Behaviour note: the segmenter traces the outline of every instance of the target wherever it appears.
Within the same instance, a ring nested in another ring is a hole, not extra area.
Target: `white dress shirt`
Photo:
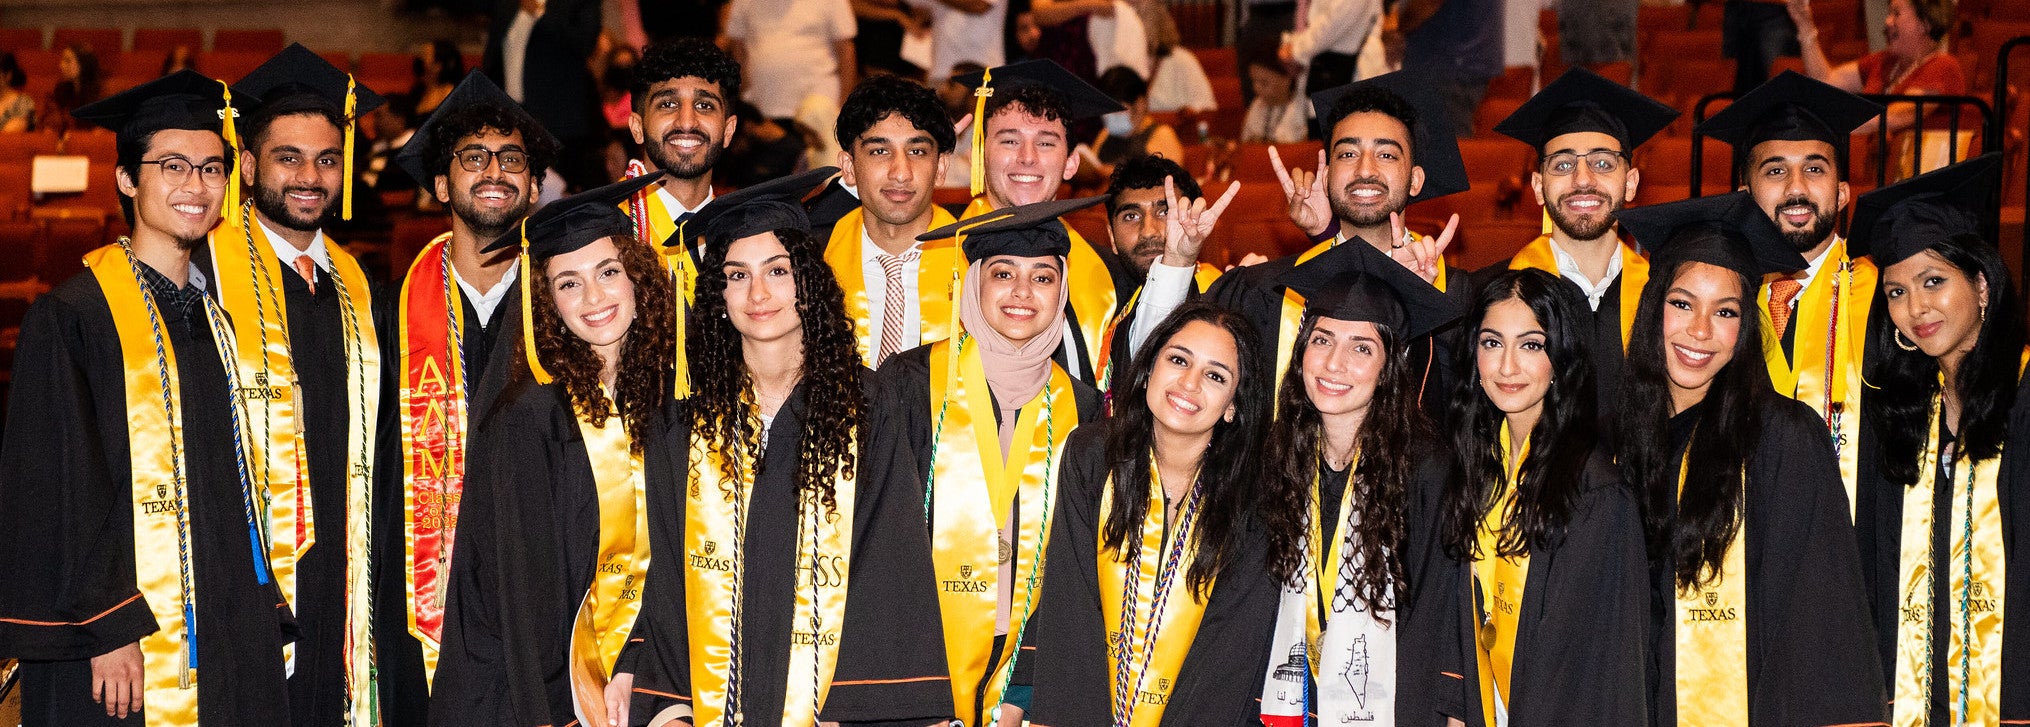
[[[478,317],[478,324],[484,329],[491,320],[495,311],[517,281],[519,265],[507,265],[505,273],[499,281],[487,291],[482,292],[458,275],[454,265],[452,269],[452,275],[466,299],[472,306]]]
[[[1603,296],[1618,278],[1623,268],[1622,257],[1618,248],[1610,257],[1605,275],[1597,282],[1590,280],[1580,268],[1576,260],[1559,246],[1553,239],[1550,243],[1558,273],[1563,277],[1577,285],[1586,296],[1592,310],[1597,311]]]
[[[310,255],[317,271],[321,272],[332,270],[332,265],[324,234],[321,230],[317,231],[315,238],[307,250],[299,250],[257,216],[254,220],[266,238],[280,263],[285,269],[293,269],[295,259],[304,254]]]
[[[879,258],[887,254],[870,239],[863,226],[861,246],[861,270],[869,307],[868,329],[870,338],[878,347],[883,335],[884,314],[888,280]],[[915,321],[918,325],[904,325],[898,351],[908,350],[922,344],[919,290],[920,256],[903,258],[900,280],[904,303],[903,323]],[[909,249],[920,252],[923,243],[916,242]]]

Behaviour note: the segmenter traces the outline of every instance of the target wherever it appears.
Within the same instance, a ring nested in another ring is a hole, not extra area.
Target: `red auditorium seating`
[[[359,56],[357,75],[359,81],[383,94],[407,90],[413,78],[413,56],[402,53],[363,53]]]
[[[198,62],[201,70],[209,77],[236,80],[248,74],[273,55],[273,52],[234,50],[230,51],[215,51],[201,55]]]
[[[237,29],[219,28],[214,33],[212,47],[213,51],[240,51],[260,54],[264,58],[282,50],[286,43],[284,32],[279,29]]]
[[[79,42],[89,46],[92,51],[102,57],[121,52],[123,48],[123,31],[116,28],[58,28],[54,30],[51,43],[51,48],[60,49]]]
[[[54,153],[58,142],[55,132],[45,131],[10,134],[0,134],[0,163],[25,163],[38,154]]]
[[[47,283],[60,282],[83,269],[82,259],[85,254],[106,243],[106,228],[103,220],[89,219],[55,219],[46,221],[43,234],[45,242],[36,277]]]
[[[0,281],[15,281],[34,277],[36,271],[35,262],[37,234],[37,223],[21,221],[17,222],[0,222]]]
[[[1469,178],[1477,185],[1484,182],[1501,182],[1515,179],[1526,174],[1533,154],[1526,145],[1504,136],[1492,136],[1458,140],[1458,145]]]
[[[1641,173],[1642,186],[1646,187],[1652,184],[1689,186],[1691,182],[1690,174],[1692,141],[1689,137],[1663,137],[1650,140],[1639,149],[1635,161]],[[1728,192],[1731,150],[1728,146],[1708,139],[1700,152],[1703,162],[1701,187],[1709,194]]]
[[[0,49],[18,53],[25,50],[39,50],[44,48],[44,31],[40,28],[0,28]]]
[[[136,28],[130,50],[135,53],[152,54],[165,54],[179,46],[188,46],[193,53],[202,49],[202,32],[195,28]]]

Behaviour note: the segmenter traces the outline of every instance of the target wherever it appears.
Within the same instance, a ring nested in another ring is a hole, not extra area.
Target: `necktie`
[[[1770,283],[1770,311],[1775,334],[1778,339],[1782,339],[1786,333],[1793,310],[1793,302],[1803,286],[1802,281],[1792,278],[1783,278]]]
[[[881,338],[875,361],[876,368],[889,356],[901,350],[906,302],[902,277],[904,264],[918,258],[919,252],[913,249],[900,256],[881,254],[876,257],[883,269],[885,278],[883,307],[881,323]]]
[[[313,296],[316,292],[315,262],[308,253],[300,255],[294,259],[293,266],[306,283]]]

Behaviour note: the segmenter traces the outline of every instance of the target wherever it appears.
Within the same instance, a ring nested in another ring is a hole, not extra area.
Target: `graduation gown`
[[[1648,573],[1639,503],[1609,458],[1596,448],[1582,476],[1581,492],[1558,548],[1530,551],[1509,690],[1504,696],[1510,727],[1570,725],[1638,725],[1648,718],[1649,603],[1646,588]],[[1493,725],[1495,720],[1483,713],[1483,694],[1477,674],[1476,635],[1480,616],[1471,564],[1445,559],[1447,613],[1445,679],[1460,687],[1445,711],[1471,725]]]
[[[539,385],[520,376],[485,417],[473,439],[445,622],[443,645],[430,703],[431,725],[567,725],[575,720],[568,669],[574,620],[595,576],[602,528],[598,488],[579,425],[562,384]],[[651,488],[681,489],[668,461],[669,449],[650,442],[644,452],[644,471]],[[651,436],[665,432],[657,422]]]
[[[1102,425],[1077,429],[1067,441],[1059,478],[1059,500],[1047,551],[1043,597],[1029,625],[1032,666],[1034,697],[1026,716],[1034,724],[1067,727],[1106,724],[1112,720],[1111,676],[1106,658],[1108,625],[1103,621],[1098,569],[1099,532],[1106,515],[1098,509],[1109,478]],[[1185,656],[1163,714],[1165,725],[1259,725],[1260,674],[1267,668],[1280,587],[1265,565],[1266,535],[1257,519],[1240,519],[1242,550],[1214,582],[1199,628]],[[1179,572],[1175,595],[1189,594]]]
[[[919,481],[912,495],[906,479],[915,469],[906,449],[876,444],[900,433],[878,429],[878,419],[868,416],[871,425],[860,432],[847,599],[836,668],[819,719],[856,724],[926,724],[953,715],[941,633],[937,630],[938,608],[928,538],[922,525],[922,489]],[[800,383],[773,419],[749,503],[747,540],[742,558],[746,588],[742,596],[742,710],[755,725],[779,721],[788,690],[813,686],[788,677],[798,548],[796,464],[807,397],[814,395],[806,382]],[[690,417],[680,404],[660,445],[671,468],[663,476],[650,469],[650,536],[653,555],[640,616],[615,671],[635,675],[630,721],[640,726],[673,705],[689,705],[693,694],[685,597],[685,487],[656,487],[658,477],[689,478]]]
[[[1843,488],[1823,422],[1804,404],[1778,396],[1760,397],[1761,435],[1748,461],[1743,528],[1746,605],[1747,703],[1750,727],[1886,724],[1887,712],[1884,682]],[[1652,725],[1676,724],[1674,563],[1667,557],[1652,565]],[[1681,455],[1693,425],[1708,409],[1703,403],[1671,419],[1673,447]]]
[[[2010,416],[1996,488],[2005,542],[2006,582],[2003,595],[2003,641],[2000,713],[2002,721],[2030,721],[2030,377],[2021,380]],[[1892,699],[1896,681],[1898,627],[1902,617],[1900,590],[1905,488],[1888,483],[1880,468],[1882,450],[1871,426],[1862,427],[1857,526],[1879,657]],[[1941,658],[1933,677],[1932,724],[1946,724],[1950,718],[1946,666]],[[1944,536],[1939,525],[1951,521],[1951,491],[1942,472],[1934,472],[1934,532]],[[1935,639],[1948,639],[1946,614],[1956,605],[1945,602],[1948,578],[1940,578],[1934,595]],[[1935,541],[1936,553],[1949,553],[1953,541],[1949,536]]]
[[[1622,327],[1623,315],[1632,316],[1634,311],[1624,309],[1625,300],[1640,294],[1640,290],[1628,291],[1625,286],[1629,282],[1625,267],[1601,295],[1598,308],[1585,311],[1579,325],[1583,333],[1587,333],[1594,370],[1601,433],[1608,434],[1614,430],[1611,425],[1613,408],[1618,405],[1625,360],[1626,341]],[[1501,273],[1516,266],[1512,258],[1485,267],[1473,274],[1476,289]],[[1569,290],[1583,302],[1584,295],[1577,285],[1566,279],[1554,269],[1546,270],[1570,286]]]
[[[22,717],[25,725],[142,724],[142,714],[115,722],[92,697],[91,658],[135,642],[159,627],[137,584],[128,425],[122,349],[110,308],[93,273],[86,270],[37,299],[24,318],[13,370],[12,398],[0,456],[0,561],[9,564],[0,571],[0,657],[21,659]],[[281,647],[295,635],[289,609],[272,583],[258,583],[250,542],[224,368],[202,310],[161,304],[162,332],[174,348],[189,512],[199,667],[197,706],[205,724],[286,725],[290,711]]]

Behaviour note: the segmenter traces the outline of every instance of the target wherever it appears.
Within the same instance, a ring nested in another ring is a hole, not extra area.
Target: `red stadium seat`
[[[123,51],[123,31],[117,28],[59,28],[54,29],[50,48],[60,49],[76,43],[83,43],[102,58]]]
[[[202,49],[202,32],[195,28],[136,28],[132,43],[131,51],[136,53],[153,54],[165,54],[179,46],[188,46],[193,53]]]
[[[57,147],[57,137],[53,132],[45,131],[9,134],[0,134],[0,163],[27,163],[34,155],[53,153]]]
[[[279,29],[236,29],[220,28],[213,33],[212,51],[235,51],[261,54],[264,58],[282,50],[286,43],[284,32]]]
[[[1511,98],[1503,97],[1487,97],[1476,112],[1475,128],[1476,136],[1484,137],[1495,133],[1493,128],[1526,102],[1527,96]]]
[[[1534,93],[1535,76],[1536,70],[1533,66],[1510,66],[1504,69],[1503,75],[1492,80],[1484,98],[1490,100],[1505,99],[1525,100]]]
[[[40,28],[0,28],[0,49],[17,53],[26,50],[40,50],[44,48],[44,30]]]
[[[36,232],[38,225],[33,222],[21,221],[17,222],[0,222],[0,280],[13,281],[35,277]]]
[[[53,85],[59,74],[60,50],[50,50],[28,49],[15,51],[16,61],[32,84],[39,81],[46,81]]]
[[[1639,149],[1635,160],[1645,187],[1650,184],[1690,186],[1690,167],[1692,139],[1684,137],[1662,137],[1651,140]],[[1703,146],[1702,188],[1708,194],[1729,192],[1729,166],[1731,162],[1731,150],[1727,145],[1707,139]]]
[[[413,79],[414,59],[409,53],[363,53],[359,56],[357,74],[359,81],[383,94],[407,91]]]
[[[1526,145],[1504,136],[1492,136],[1483,138],[1459,139],[1458,144],[1466,169],[1468,177],[1476,186],[1484,182],[1500,182],[1514,180],[1527,172],[1532,153]]]
[[[244,51],[215,51],[201,55],[198,62],[201,69],[206,76],[233,81],[240,79],[252,71],[271,56],[274,52]]]
[[[43,223],[43,243],[36,277],[46,284],[55,284],[84,269],[82,259],[84,255],[106,243],[106,227],[102,219],[72,218],[49,220]]]

